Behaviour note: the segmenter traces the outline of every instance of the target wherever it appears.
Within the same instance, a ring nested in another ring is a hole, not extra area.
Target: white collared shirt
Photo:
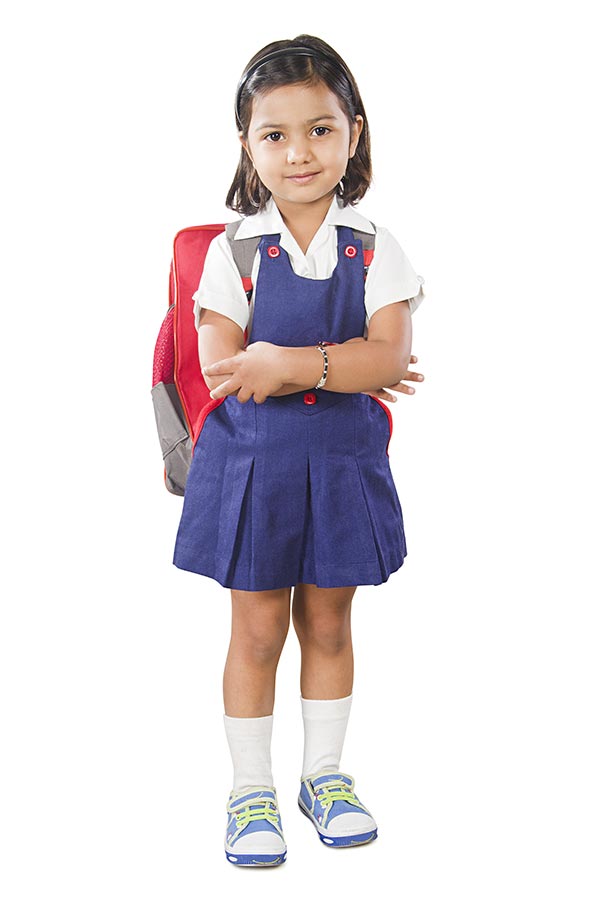
[[[288,253],[293,270],[297,275],[311,279],[330,279],[337,262],[337,238],[336,225],[344,225],[376,235],[374,254],[365,283],[365,301],[366,323],[363,337],[367,337],[368,323],[376,310],[390,303],[408,299],[411,315],[419,305],[425,296],[422,286],[424,279],[416,274],[401,247],[388,230],[379,226],[375,230],[370,222],[350,206],[342,207],[340,198],[335,195],[325,218],[304,255],[285,223],[272,197],[268,201],[264,210],[243,218],[235,236],[235,240],[266,234],[281,234],[280,246]],[[200,308],[208,308],[225,315],[251,334],[254,305],[254,291],[249,305],[225,232],[212,239],[207,252],[198,290],[193,294],[196,329],[199,329]],[[257,249],[252,270],[252,285],[256,287],[260,262],[260,254]]]

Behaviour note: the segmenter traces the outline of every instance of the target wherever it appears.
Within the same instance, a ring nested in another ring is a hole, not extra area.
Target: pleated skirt
[[[384,583],[402,565],[407,553],[402,510],[389,463],[390,420],[379,402],[367,394],[338,394],[329,406],[306,408],[301,394],[267,398],[264,404],[241,403],[233,395],[209,412],[197,440],[185,490],[182,513],[175,542],[173,564],[179,568],[210,577],[225,587],[251,591],[271,590],[303,583],[326,587]]]

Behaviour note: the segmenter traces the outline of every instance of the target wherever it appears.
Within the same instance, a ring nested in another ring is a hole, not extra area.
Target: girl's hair
[[[354,156],[349,160],[346,172],[336,190],[336,194],[342,198],[343,206],[356,204],[368,190],[372,179],[369,130],[366,114],[355,79],[343,60],[326,42],[314,36],[303,34],[291,40],[276,41],[262,48],[247,64],[237,89],[235,107],[236,123],[244,139],[247,140],[254,98],[280,86],[300,83],[308,85],[323,83],[336,95],[352,127],[356,114],[363,117],[363,126]],[[226,206],[244,215],[252,215],[263,209],[271,194],[262,183],[246,151],[242,147],[239,163],[226,199]]]

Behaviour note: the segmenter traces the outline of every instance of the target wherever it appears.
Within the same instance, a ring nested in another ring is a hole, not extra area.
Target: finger
[[[210,392],[210,397],[213,399],[217,399],[231,394],[239,388],[239,384],[233,379],[229,379]]]
[[[424,375],[420,373],[409,371],[407,371],[405,375],[403,380],[420,381],[424,381]]]
[[[388,386],[392,389],[401,393],[410,394],[415,394],[415,389],[407,385],[405,385],[401,382],[397,383],[397,384]]]
[[[374,391],[364,392],[371,396],[375,398],[392,402],[396,402],[397,398],[391,394],[383,388]]]
[[[226,359],[220,360],[201,368],[202,375],[210,375],[233,374],[234,368],[234,361],[231,357]]]
[[[397,399],[396,396],[390,393],[384,389],[380,389],[377,394],[377,398],[383,400],[390,402],[396,402]]]
[[[378,389],[369,391],[360,392],[370,396],[371,396],[375,398],[380,398],[386,393],[384,388],[380,388],[382,389]]]

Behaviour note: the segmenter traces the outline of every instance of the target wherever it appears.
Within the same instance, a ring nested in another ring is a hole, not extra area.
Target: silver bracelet
[[[316,349],[320,350],[323,356],[324,364],[323,372],[319,381],[315,386],[315,389],[319,389],[324,386],[327,378],[328,368],[328,355],[323,342],[319,342],[316,346]]]

